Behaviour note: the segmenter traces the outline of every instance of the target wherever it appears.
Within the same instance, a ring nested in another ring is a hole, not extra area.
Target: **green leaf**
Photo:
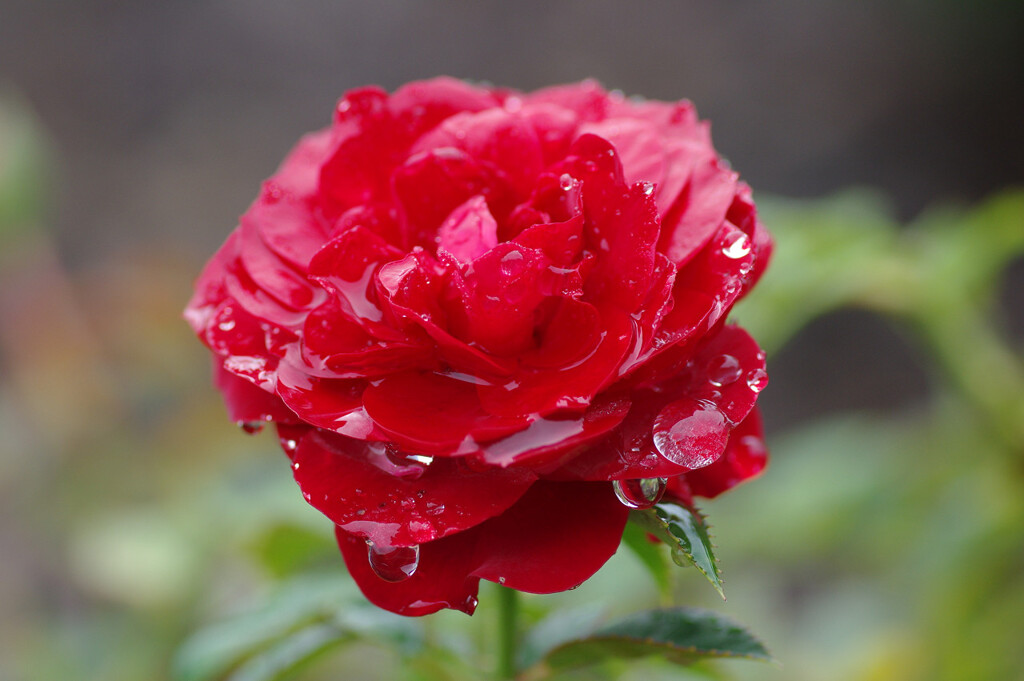
[[[228,681],[279,681],[334,647],[341,644],[351,637],[348,633],[331,624],[318,624],[299,630],[277,642],[268,649],[249,659],[228,677]]]
[[[674,563],[681,566],[693,565],[708,579],[724,600],[723,585],[717,560],[714,553],[708,526],[704,517],[695,507],[686,507],[673,502],[662,502],[650,509],[630,511],[630,520],[669,545]]]
[[[539,661],[555,647],[574,639],[587,635],[594,630],[603,618],[604,605],[594,602],[589,602],[581,607],[568,609],[557,609],[530,629],[523,638],[518,661],[521,668],[530,667]]]
[[[175,659],[173,678],[182,681],[203,681],[226,678],[230,674],[256,674],[268,670],[283,674],[335,644],[358,637],[390,642],[404,652],[420,647],[419,630],[409,619],[381,611],[361,597],[351,581],[334,576],[322,577],[306,574],[289,581],[260,607],[227,620],[212,624],[196,633],[183,645]],[[238,678],[278,678],[272,675]]]
[[[627,523],[623,536],[622,541],[637,557],[654,579],[662,596],[667,598],[670,594],[671,585],[669,565],[661,546],[650,539],[647,530],[634,523]]]
[[[587,637],[562,644],[549,653],[543,663],[547,670],[555,671],[599,663],[611,658],[633,658],[655,655],[677,664],[691,664],[702,659],[713,658],[740,658],[767,661],[774,660],[762,643],[743,627],[713,612],[689,608],[667,608],[636,613],[599,630]]]

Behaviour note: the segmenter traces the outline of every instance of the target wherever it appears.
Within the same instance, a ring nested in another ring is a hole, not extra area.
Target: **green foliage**
[[[684,608],[669,608],[636,613],[599,629],[586,637],[562,643],[549,652],[543,660],[544,673],[570,668],[598,664],[610,658],[633,658],[655,656],[676,664],[690,664],[704,658],[745,658],[770,662],[771,656],[760,642],[743,628],[717,614],[707,611]]]
[[[694,507],[688,507],[665,501],[650,509],[630,511],[630,521],[669,545],[673,561],[680,566],[693,565],[709,580],[721,597],[725,598],[718,564],[705,517]]]

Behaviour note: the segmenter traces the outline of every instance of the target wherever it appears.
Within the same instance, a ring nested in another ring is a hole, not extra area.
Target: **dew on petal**
[[[712,359],[707,368],[707,374],[709,382],[719,387],[731,384],[738,380],[742,374],[742,369],[738,360],[733,355],[723,354]]]
[[[748,236],[744,233],[740,232],[722,248],[722,253],[727,257],[731,259],[739,259],[748,255],[751,250],[751,242]]]
[[[644,478],[640,479],[616,480],[612,483],[615,495],[622,504],[632,509],[644,509],[653,507],[661,498],[665,491],[667,482],[665,478]]]
[[[412,576],[418,568],[420,550],[418,545],[409,547],[379,545],[367,540],[369,565],[377,576],[383,580],[390,582],[401,582]]]
[[[404,452],[394,443],[372,442],[366,445],[365,453],[367,461],[379,469],[393,476],[404,479],[418,479],[425,473],[427,468],[433,461],[434,457]]]
[[[567,173],[563,173],[559,179],[560,186],[563,190],[567,191],[571,189],[574,185],[574,180],[572,176]]]
[[[512,250],[507,253],[501,258],[500,265],[502,273],[507,277],[515,277],[521,274],[526,266],[522,252],[516,250]]]
[[[760,393],[768,384],[768,373],[763,369],[758,368],[753,370],[747,374],[746,381],[749,388],[756,393]]]
[[[724,451],[729,431],[725,415],[712,402],[683,399],[666,406],[656,417],[653,427],[653,438],[656,449],[665,459],[692,470],[706,466],[717,460]]]

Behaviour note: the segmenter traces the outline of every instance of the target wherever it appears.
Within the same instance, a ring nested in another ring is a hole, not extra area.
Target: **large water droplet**
[[[763,369],[758,368],[753,370],[747,374],[746,381],[748,386],[753,392],[758,393],[762,391],[768,384],[768,373]]]
[[[723,246],[722,253],[727,257],[731,259],[739,259],[748,255],[751,250],[751,243],[749,237],[744,233],[740,232]]]
[[[376,544],[367,540],[369,563],[375,574],[382,579],[389,582],[401,582],[412,576],[418,568],[419,556],[419,546],[403,547],[395,547]]]
[[[612,484],[616,496],[623,505],[633,509],[645,509],[654,506],[664,494],[667,482],[665,478],[644,478],[642,479],[614,480]]]
[[[658,451],[665,459],[692,470],[709,465],[720,457],[725,448],[729,430],[724,416],[712,402],[683,399],[665,406],[656,418],[653,427],[653,441]]]
[[[723,386],[728,385],[736,381],[742,375],[742,369],[738,360],[734,357],[727,354],[716,356],[708,365],[707,372],[709,382],[716,386]]]

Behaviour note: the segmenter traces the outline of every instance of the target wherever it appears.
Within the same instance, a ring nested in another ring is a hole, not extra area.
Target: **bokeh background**
[[[391,89],[409,80],[443,74],[527,89],[594,76],[610,88],[661,99],[691,98],[712,126],[716,146],[752,186],[779,241],[779,272],[765,278],[763,303],[738,311],[770,349],[771,386],[761,397],[775,460],[763,479],[707,505],[724,564],[729,603],[721,604],[695,573],[678,575],[676,600],[722,610],[761,634],[785,669],[729,662],[718,672],[739,679],[1024,679],[1024,519],[1024,369],[1024,217],[1012,188],[1024,180],[1024,2],[992,0],[641,2],[451,1],[157,2],[0,0],[0,679],[204,679],[181,646],[232,613],[267,606],[284,586],[343,567],[330,548],[327,523],[304,506],[270,437],[246,438],[230,424],[209,382],[206,353],[179,319],[195,275],[299,135],[324,124],[343,90],[372,82]],[[658,596],[628,556],[617,557],[601,576],[571,595],[531,600],[535,617],[608,599],[612,612]],[[397,678],[409,661],[371,639],[355,643],[305,669],[303,678]],[[473,620],[442,615],[429,624],[465,658],[486,660],[487,603]],[[643,674],[670,674],[653,662]]]

